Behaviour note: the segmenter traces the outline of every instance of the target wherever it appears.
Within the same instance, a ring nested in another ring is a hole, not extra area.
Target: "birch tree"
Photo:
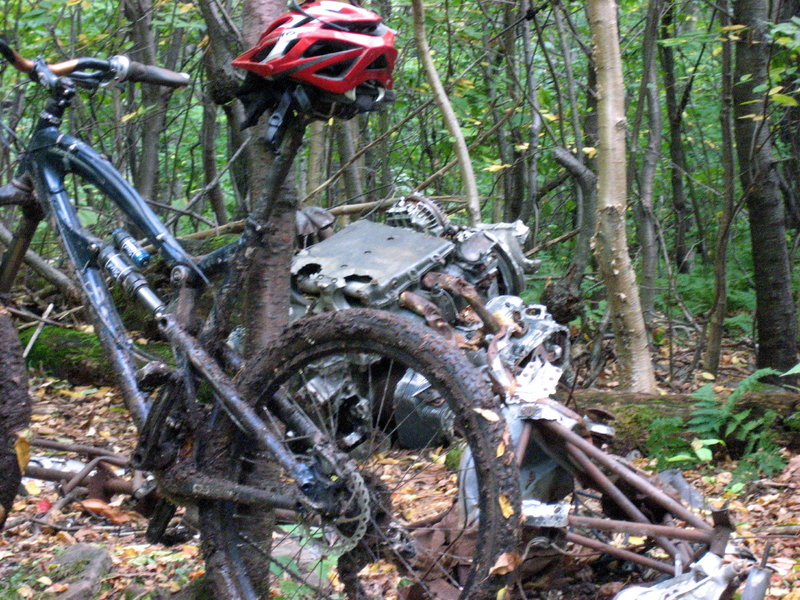
[[[605,286],[615,335],[615,346],[622,385],[632,391],[654,393],[656,386],[634,272],[628,252],[626,229],[626,181],[624,92],[617,22],[617,6],[613,0],[589,0],[588,10],[592,35],[594,62],[597,75],[598,110],[598,174],[597,219],[593,247]]]

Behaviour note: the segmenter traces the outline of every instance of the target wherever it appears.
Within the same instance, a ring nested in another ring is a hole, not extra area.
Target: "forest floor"
[[[28,495],[19,499],[0,539],[0,600],[35,599],[61,600],[72,585],[56,577],[52,568],[54,557],[80,542],[106,547],[111,559],[111,567],[101,578],[99,591],[92,596],[94,600],[129,598],[156,600],[178,594],[204,573],[198,538],[191,530],[174,546],[150,545],[143,539],[147,521],[137,511],[130,498],[118,495],[109,502],[77,498],[64,504],[54,484],[27,478],[24,483]],[[683,475],[708,498],[728,502],[737,525],[736,540],[760,556],[767,541],[773,546],[768,564],[775,570],[767,599],[800,600],[800,455],[786,451],[787,467],[781,474],[750,483],[735,495],[726,490],[734,465],[716,464],[703,471],[688,471]],[[129,456],[136,437],[116,389],[75,386],[50,378],[40,377],[32,379],[31,391],[35,402],[32,428],[34,437],[97,446]],[[611,598],[625,585],[636,582],[629,576],[600,575],[595,554],[576,560],[535,581],[526,581],[527,597],[533,600],[581,600]],[[728,354],[727,366],[741,377],[747,374],[747,358]],[[602,374],[598,382],[601,387],[615,387],[613,369]],[[682,384],[683,392],[708,382],[707,377],[699,376]]]

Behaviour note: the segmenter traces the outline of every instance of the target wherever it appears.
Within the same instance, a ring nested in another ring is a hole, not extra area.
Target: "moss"
[[[615,414],[616,418],[611,424],[616,429],[616,434],[612,444],[614,451],[625,454],[632,448],[643,448],[648,438],[652,422],[661,414],[654,406],[630,405],[618,408]]]
[[[465,447],[463,444],[458,444],[449,449],[448,450],[445,459],[445,465],[450,472],[458,472],[461,460]]]
[[[95,335],[89,332],[45,326],[33,346],[26,360],[29,367],[42,369],[50,375],[78,384],[88,384],[99,385],[116,383],[114,372],[107,358],[107,354]],[[169,361],[173,355],[169,345],[164,343],[151,343],[144,346],[138,346]],[[23,345],[27,345],[34,329],[23,331],[20,335]]]
[[[84,573],[91,562],[89,558],[77,560],[77,561],[59,565],[55,568],[51,570],[48,574],[51,579],[61,581],[71,579]]]

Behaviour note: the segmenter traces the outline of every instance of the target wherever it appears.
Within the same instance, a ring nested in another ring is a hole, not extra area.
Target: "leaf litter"
[[[132,499],[117,495],[108,501],[84,496],[64,504],[55,484],[26,478],[27,496],[18,499],[0,540],[0,582],[11,582],[12,588],[0,587],[0,599],[55,598],[69,586],[51,578],[50,569],[54,557],[66,547],[83,542],[106,547],[112,557],[112,573],[106,577],[98,600],[121,597],[124,590],[134,584],[174,592],[205,573],[196,534],[173,547],[149,544],[143,539],[148,521],[134,510]],[[769,565],[775,570],[767,600],[800,600],[800,455],[787,454],[788,463],[781,475],[752,482],[736,496],[725,490],[735,465],[719,464],[714,477],[702,472],[685,471],[686,478],[706,496],[729,504],[737,525],[736,542],[745,545],[759,557],[768,542],[772,547]],[[63,442],[98,446],[128,456],[135,446],[136,432],[125,413],[119,393],[114,389],[72,385],[53,379],[33,379],[31,392],[34,400],[34,416],[28,438],[41,438]],[[394,486],[393,501],[399,504],[403,518],[410,522],[446,513],[457,497],[457,478],[446,466],[441,448],[423,461],[413,453],[388,452],[375,457],[381,479],[395,482],[406,467],[426,466],[424,474],[405,485]],[[550,568],[523,582],[530,600],[577,600],[612,597],[628,581],[598,581],[592,568],[600,558],[596,553],[581,553],[573,557],[568,568]],[[499,574],[516,567],[521,557],[505,554],[493,568]],[[374,568],[375,589],[380,589],[385,579],[397,576],[390,569]],[[32,454],[56,456],[64,454],[35,448]],[[420,543],[437,543],[434,538]],[[20,571],[30,576],[19,578]]]

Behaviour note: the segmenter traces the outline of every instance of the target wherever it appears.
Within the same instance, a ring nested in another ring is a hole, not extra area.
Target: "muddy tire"
[[[20,484],[21,476],[15,451],[16,432],[23,430],[29,425],[31,410],[26,371],[22,354],[22,350],[17,333],[9,312],[0,305],[0,530],[9,513]]]
[[[494,598],[507,578],[490,573],[503,553],[517,551],[519,512],[519,485],[502,415],[484,378],[457,348],[412,320],[377,311],[357,309],[316,316],[293,323],[275,344],[254,360],[239,381],[239,389],[261,407],[277,394],[289,399],[318,426],[355,467],[356,478],[369,488],[365,533],[347,551],[337,553],[336,533],[329,537],[324,528],[325,517],[289,511],[246,508],[225,502],[210,502],[200,508],[200,522],[208,573],[220,598],[253,600],[266,597],[311,598],[457,597],[462,598]],[[286,484],[286,476],[226,419],[215,424],[200,453],[203,468],[244,484],[267,489]],[[454,437],[448,449],[438,435],[430,434],[430,445],[402,450],[397,445],[400,418],[393,409],[400,396],[425,397],[425,409],[450,411]],[[458,449],[468,446],[477,466],[480,519],[465,527],[457,501]],[[302,442],[287,431],[286,447],[302,459]]]

